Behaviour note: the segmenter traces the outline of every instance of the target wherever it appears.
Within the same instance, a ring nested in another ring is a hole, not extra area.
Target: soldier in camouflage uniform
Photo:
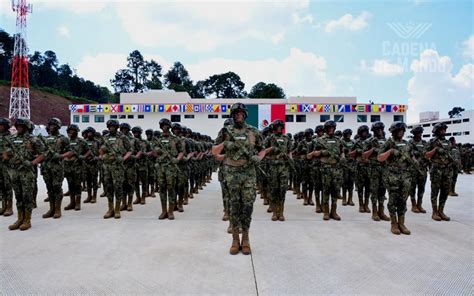
[[[155,192],[156,175],[155,171],[155,167],[156,159],[155,157],[151,155],[146,155],[148,170],[148,181],[147,183],[148,185],[146,193],[147,193],[147,196],[154,197],[156,197]],[[148,129],[145,131],[146,137],[151,149],[151,144],[153,141],[153,131],[152,129]]]
[[[147,155],[151,150],[151,146],[149,142],[141,136],[143,131],[141,127],[137,126],[132,128],[132,133],[135,139],[138,144],[137,154],[135,155],[136,159],[136,173],[137,177],[134,186],[136,195],[136,199],[132,204],[145,204],[146,200],[148,185],[148,162]],[[140,185],[141,184],[142,191],[140,195]]]
[[[2,206],[0,210],[0,215],[7,216],[11,216],[13,213],[12,206],[13,208],[13,196],[12,187],[8,173],[8,162],[2,159],[0,162],[0,197],[2,202]],[[7,148],[11,135],[9,131],[11,124],[10,120],[6,118],[0,118],[0,153],[3,155]]]
[[[85,140],[89,151],[86,154],[84,158],[84,167],[86,179],[87,197],[84,201],[84,203],[96,203],[97,197],[98,184],[99,164],[99,149],[101,145],[98,139],[96,139],[96,132],[94,128],[90,127],[85,129]]]
[[[385,215],[384,210],[385,191],[386,192],[383,180],[383,176],[385,171],[385,164],[377,161],[377,157],[379,150],[384,144],[386,140],[384,131],[385,125],[381,122],[376,122],[372,124],[371,130],[373,133],[373,137],[366,140],[363,156],[364,157],[369,160],[370,184],[370,197],[372,204],[372,219],[375,221],[385,220],[383,221],[390,221],[389,217]]]
[[[187,188],[187,184],[189,176],[188,177],[187,162],[187,157],[183,154],[188,151],[186,148],[186,142],[182,134],[182,126],[178,123],[173,123],[171,128],[172,132],[175,136],[177,141],[177,145],[182,148],[183,156],[177,164],[178,169],[176,179],[176,187],[175,191],[178,197],[177,204],[177,210],[180,212],[184,212],[183,205],[185,194],[185,189]]]
[[[70,203],[63,210],[70,210],[75,209],[76,211],[80,210],[81,204],[81,181],[83,177],[83,160],[86,154],[89,150],[85,140],[77,136],[80,130],[76,124],[72,124],[68,126],[67,131],[69,138],[69,143],[72,156],[64,160],[64,174],[68,184],[68,190],[70,194]]]
[[[289,182],[287,190],[293,190],[293,176],[294,174],[293,169],[290,168],[289,173]],[[288,152],[291,152],[291,148],[293,147],[293,137],[291,133],[286,133],[286,135],[290,142],[290,151]]]
[[[121,218],[120,211],[121,200],[126,199],[123,189],[125,178],[125,167],[124,162],[131,157],[133,149],[129,141],[128,137],[124,135],[119,131],[119,122],[114,119],[109,119],[106,124],[110,132],[103,137],[103,143],[99,151],[104,167],[104,192],[106,193],[108,201],[108,210],[104,216],[104,220],[113,217],[117,219]],[[114,205],[114,196],[115,198],[115,208]]]
[[[425,155],[429,160],[430,158],[432,164],[430,172],[431,190],[431,200],[433,212],[432,215],[432,219],[436,221],[450,221],[450,217],[444,214],[444,209],[452,181],[452,162],[454,161],[451,154],[451,147],[445,136],[447,128],[446,124],[442,123],[436,123],[432,131],[434,137],[429,141],[427,151]]]
[[[251,253],[249,238],[249,231],[256,194],[255,188],[256,184],[256,169],[255,164],[259,162],[265,155],[266,150],[263,150],[263,144],[261,135],[257,129],[244,122],[248,115],[246,106],[241,103],[234,103],[231,108],[231,116],[234,120],[234,124],[228,128],[229,135],[229,139],[220,145],[225,149],[224,163],[225,167],[225,179],[226,183],[229,187],[230,197],[230,221],[232,225],[232,234],[233,238],[230,250],[230,254],[234,255],[238,254],[241,248],[243,254],[247,255]],[[239,226],[242,227],[242,241],[240,241],[239,232]]]
[[[453,161],[452,164],[452,179],[450,189],[448,195],[451,196],[458,196],[458,195],[455,190],[458,175],[460,172],[462,167],[461,160],[461,153],[459,148],[454,137],[450,137],[449,140],[451,147]]]
[[[267,212],[272,212],[272,206],[270,203],[270,196],[269,192],[270,190],[269,177],[267,174],[269,168],[269,164],[266,158],[257,164],[257,171],[256,169],[257,177],[257,187],[261,197],[264,201],[263,200],[263,205],[269,205]],[[266,126],[262,131],[262,138],[265,140],[269,135],[271,131],[270,126]]]
[[[354,149],[350,153],[351,156],[356,158],[357,163],[356,170],[356,181],[357,191],[359,203],[359,212],[364,213],[370,213],[370,210],[368,206],[370,194],[370,174],[369,163],[368,159],[365,158],[361,155],[363,154],[365,145],[364,144],[366,140],[369,136],[369,128],[366,124],[358,127],[357,134],[358,138],[354,146]]]
[[[471,174],[470,169],[471,171],[472,161],[472,145],[469,143],[465,143],[462,147],[462,162],[463,172],[466,174]]]
[[[310,128],[307,128],[304,133],[304,138],[299,144],[298,149],[297,147],[298,152],[302,157],[302,181],[303,203],[304,206],[311,205],[315,205],[312,199],[313,191],[313,181],[311,177],[312,161],[311,159],[307,159],[306,156],[310,151],[312,144],[312,140],[314,135],[314,131]]]
[[[355,158],[350,155],[350,151],[354,150],[355,141],[351,139],[352,133],[352,129],[345,129],[343,132],[342,142],[344,150],[345,159],[341,160],[342,167],[343,171],[343,179],[342,194],[343,192],[342,201],[342,205],[346,206],[347,204],[354,207],[353,198],[354,180],[356,171],[356,162]]]
[[[130,144],[132,153],[131,157],[124,162],[125,170],[125,174],[123,187],[124,195],[125,199],[122,199],[122,204],[120,210],[123,211],[125,210],[130,211],[134,210],[132,204],[136,181],[137,177],[136,164],[136,155],[140,148],[138,143],[131,133],[131,126],[127,123],[120,123],[120,131],[123,135],[127,137]]]
[[[187,174],[187,179],[185,183],[184,194],[184,198],[183,205],[187,205],[189,203],[191,183],[191,176],[193,172],[193,169],[192,160],[195,154],[195,149],[193,140],[190,137],[190,129],[186,127],[182,126],[182,131],[185,143],[185,155],[187,161],[185,162]]]
[[[300,142],[303,141],[304,136],[304,132],[298,132],[295,136],[295,140],[293,144],[292,150],[292,154],[294,159],[295,168],[295,172],[293,186],[293,193],[297,195],[297,199],[301,199],[303,198],[303,194],[301,190],[302,182],[302,171],[304,159],[307,155],[301,155],[299,151],[298,152],[298,147],[300,147]]]
[[[427,173],[429,165],[429,161],[425,158],[425,154],[427,146],[427,142],[421,138],[424,130],[422,126],[412,127],[411,131],[413,138],[409,140],[409,144],[413,155],[417,163],[417,168],[412,168],[411,173],[411,180],[412,180],[410,193],[412,206],[411,211],[415,213],[426,213],[426,210],[422,206],[423,196],[425,191],[425,187],[427,179]]]
[[[30,134],[31,122],[25,118],[18,118],[15,122],[15,127],[17,131],[16,135],[12,136],[5,149],[2,156],[3,160],[8,162],[8,173],[15,193],[18,218],[16,222],[9,226],[10,231],[15,229],[26,230],[31,228],[31,216],[33,208],[33,197],[35,178],[34,166],[41,162],[44,158],[45,147],[42,142]]]
[[[342,218],[337,214],[337,199],[339,198],[342,181],[342,172],[339,163],[344,156],[343,153],[343,146],[340,139],[335,136],[336,124],[334,121],[330,120],[324,123],[325,134],[321,137],[317,139],[314,147],[314,151],[308,154],[308,158],[320,157],[321,161],[321,168],[323,191],[323,211],[324,213],[323,220],[328,220],[331,218],[338,221]],[[329,199],[331,195],[331,208],[329,212]]]
[[[45,158],[41,166],[41,170],[46,186],[49,199],[50,207],[49,211],[43,215],[43,218],[48,218],[53,217],[56,219],[61,217],[61,204],[63,196],[62,185],[64,178],[64,168],[63,159],[73,156],[70,150],[69,139],[59,133],[59,130],[62,125],[61,121],[57,118],[51,118],[48,122],[48,129],[49,135],[45,138],[46,146]]]
[[[411,184],[410,172],[414,163],[413,156],[409,143],[402,139],[406,130],[406,125],[401,122],[394,122],[390,127],[389,131],[393,136],[383,143],[382,147],[378,151],[378,161],[387,163],[386,172],[384,175],[384,181],[388,190],[389,196],[388,209],[390,214],[391,226],[391,232],[396,235],[403,234],[408,235],[411,233],[405,225],[406,202],[408,197]]]
[[[273,213],[272,217],[272,221],[285,221],[284,212],[284,203],[288,184],[289,170],[289,155],[291,147],[291,142],[283,132],[285,124],[282,120],[276,120],[272,123],[273,133],[266,138],[264,144],[264,148],[270,148],[265,158],[268,160],[269,186],[271,189],[271,205]]]
[[[321,171],[321,161],[319,157],[312,158],[311,178],[313,183],[316,203],[315,212],[320,214],[322,211],[322,191],[323,189]],[[324,134],[324,125],[319,125],[315,127],[315,135],[313,138],[311,146],[309,150],[310,152],[314,151],[316,142],[318,138],[322,137]]]
[[[171,122],[169,119],[164,118],[160,120],[159,125],[163,132],[161,137],[156,139],[152,147],[153,153],[157,158],[157,174],[160,190],[160,196],[162,211],[159,217],[160,220],[168,218],[170,220],[174,220],[174,215],[173,213],[176,202],[176,182],[178,170],[177,164],[183,157],[183,147],[179,145],[178,139],[170,132]]]
[[[99,180],[98,187],[100,187],[102,183],[103,189],[103,191],[100,197],[105,197],[107,196],[105,191],[106,189],[106,187],[104,183],[104,168],[103,161],[101,157],[99,157],[99,162],[98,160],[99,168]],[[99,149],[103,146],[104,142],[104,137],[110,132],[107,130],[103,130],[100,138],[98,138],[99,144]]]
[[[225,167],[223,161],[220,161],[218,172],[218,179],[220,183],[221,187],[221,191],[223,202],[223,210],[224,214],[222,218],[223,221],[228,221],[230,213],[230,194],[228,186],[225,180]],[[229,118],[225,120],[223,128],[219,132],[214,144],[218,145],[224,142],[229,139],[229,134],[227,128],[233,124],[233,118]],[[229,221],[228,230],[227,228],[228,233],[232,233],[232,227]],[[225,151],[221,152],[221,153],[225,154]]]

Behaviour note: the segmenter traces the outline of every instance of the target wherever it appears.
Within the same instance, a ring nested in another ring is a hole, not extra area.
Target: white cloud
[[[355,31],[363,29],[368,26],[368,22],[367,22],[371,15],[368,11],[363,11],[361,14],[355,17],[351,14],[346,14],[340,17],[339,19],[335,20],[328,21],[325,26],[325,31],[328,33],[340,28],[351,31]]]
[[[284,38],[285,34],[284,32],[280,32],[278,33],[273,36],[272,37],[272,43],[276,45],[277,44],[281,42]]]
[[[293,24],[292,14],[308,7],[308,1],[272,2],[253,1],[233,2],[215,2],[191,1],[184,4],[182,2],[157,2],[120,2],[116,4],[117,15],[121,21],[123,27],[133,41],[142,46],[155,47],[160,46],[183,47],[190,51],[207,51],[212,50],[223,44],[233,44],[246,40],[259,40],[269,42],[278,43],[289,26]]]
[[[408,116],[410,122],[417,122],[419,118],[419,112],[428,111],[438,111],[446,117],[448,111],[457,106],[460,106],[466,109],[472,109],[474,98],[474,64],[469,63],[462,66],[458,73],[453,73],[453,64],[451,60],[448,56],[440,56],[436,50],[428,49],[421,52],[419,60],[413,60],[411,64],[411,69],[413,72],[413,77],[409,80],[407,89],[409,94],[408,105]]]
[[[469,59],[474,60],[474,35],[471,35],[468,39],[463,42],[463,56]]]
[[[403,74],[404,70],[402,66],[397,64],[393,64],[386,60],[382,60],[378,59],[379,60],[374,60],[373,64],[370,67],[365,60],[361,60],[360,65],[361,71],[365,72],[369,72],[377,76],[388,77],[396,76],[402,74]]]
[[[76,0],[72,1],[48,0],[34,0],[30,1],[33,5],[35,10],[37,9],[44,10],[42,9],[48,10],[52,9],[63,10],[77,14],[97,13],[103,10],[112,1],[108,0]]]
[[[62,26],[58,27],[58,34],[61,36],[69,39],[70,37],[70,33],[69,28],[64,25],[60,25]]]
[[[294,12],[292,16],[293,22],[295,24],[303,24],[305,23],[312,24],[314,20],[312,15],[311,14],[307,14],[301,17],[299,14],[300,13]]]

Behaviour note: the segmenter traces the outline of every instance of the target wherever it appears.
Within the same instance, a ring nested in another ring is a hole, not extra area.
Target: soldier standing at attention
[[[434,137],[429,142],[427,150],[425,154],[426,158],[430,159],[432,164],[430,172],[431,190],[431,200],[433,212],[432,215],[432,219],[436,221],[450,221],[450,217],[444,214],[444,209],[445,205],[451,185],[452,179],[452,162],[454,161],[451,155],[451,147],[445,136],[447,128],[447,125],[443,123],[438,123],[433,127],[432,132]]]
[[[87,197],[84,201],[84,203],[96,203],[97,197],[98,181],[99,165],[98,161],[100,144],[98,140],[95,138],[96,134],[95,128],[89,127],[85,129],[85,139],[87,147],[90,152],[86,153],[84,160],[84,167],[86,179]]]
[[[151,155],[147,155],[146,157],[148,169],[148,180],[147,184],[148,184],[147,190],[146,192],[148,197],[156,197],[155,192],[156,175],[155,171],[155,167],[156,159],[155,157]],[[151,149],[151,145],[154,137],[152,129],[147,129],[145,132],[147,141],[150,146],[150,150]]]
[[[342,205],[345,206],[347,205],[354,206],[353,199],[354,181],[356,169],[356,163],[355,158],[350,155],[350,151],[354,150],[355,141],[351,139],[352,133],[352,129],[345,129],[343,132],[342,143],[343,143],[345,159],[341,161],[343,170],[343,186],[342,190],[343,194],[342,201]]]
[[[405,225],[406,201],[408,197],[411,183],[410,173],[414,160],[410,147],[407,141],[402,139],[406,130],[406,125],[401,122],[393,122],[389,130],[393,136],[387,140],[379,150],[377,159],[378,161],[387,163],[387,169],[385,177],[385,182],[387,185],[389,196],[388,209],[390,214],[391,226],[391,232],[396,235],[402,234],[409,235],[411,233]]]
[[[381,122],[376,122],[372,124],[371,130],[373,133],[373,137],[366,140],[363,157],[369,160],[370,188],[370,198],[372,202],[372,219],[375,221],[385,220],[383,221],[390,221],[390,218],[385,215],[384,210],[384,204],[386,188],[383,181],[383,177],[385,168],[385,164],[377,161],[377,156],[381,147],[383,147],[386,140],[384,131],[385,125]]]
[[[48,218],[53,217],[56,219],[61,217],[61,204],[63,196],[62,185],[64,178],[64,168],[63,159],[70,157],[74,154],[70,151],[69,139],[58,132],[62,125],[61,121],[57,118],[51,118],[48,122],[48,129],[49,135],[45,138],[46,144],[46,149],[44,162],[42,164],[42,170],[43,178],[45,182],[49,199],[50,207],[49,211],[43,215],[43,218]]]
[[[135,186],[136,181],[137,177],[136,166],[136,155],[139,149],[138,143],[131,133],[131,126],[127,123],[120,123],[120,132],[125,136],[126,136],[130,144],[132,153],[131,157],[124,161],[125,170],[124,185],[124,199],[122,199],[121,211],[127,210],[128,212],[133,210],[132,204]]]
[[[270,149],[266,155],[266,159],[268,159],[269,185],[271,192],[270,196],[271,200],[271,206],[273,214],[271,219],[274,221],[285,221],[284,212],[284,203],[288,184],[289,172],[289,155],[291,147],[291,142],[283,132],[285,124],[282,120],[276,120],[272,123],[273,133],[268,136],[265,140],[264,147]]]
[[[130,158],[132,154],[132,147],[127,137],[118,131],[119,127],[119,122],[114,119],[109,119],[106,124],[109,131],[103,138],[103,144],[100,149],[100,157],[103,161],[104,171],[104,191],[107,195],[108,203],[108,210],[104,216],[104,220],[113,217],[117,219],[121,218],[120,211],[121,200],[127,198],[124,194],[123,188],[125,176],[125,169],[124,162]],[[115,208],[114,205],[114,196],[115,198]]]
[[[311,175],[312,183],[313,181],[314,193],[316,202],[315,213],[322,213],[322,191],[323,189],[321,171],[321,161],[319,157],[314,157],[312,160]],[[315,134],[313,138],[311,146],[309,151],[314,151],[316,143],[318,138],[322,137],[324,134],[324,125],[317,125],[315,128]]]
[[[228,221],[230,213],[230,203],[229,199],[230,193],[227,185],[225,181],[225,167],[223,161],[219,161],[218,175],[218,179],[220,183],[221,187],[221,191],[223,202],[223,211],[224,213],[222,219],[224,221]],[[219,132],[217,137],[215,141],[216,145],[218,145],[229,139],[229,134],[227,128],[233,124],[233,119],[229,118],[225,120],[223,128]],[[227,231],[228,233],[232,233],[232,227],[229,221],[229,225]],[[224,153],[225,155],[225,150]]]
[[[461,155],[460,146],[459,148],[454,137],[450,137],[449,140],[451,146],[452,156],[454,161],[452,163],[452,179],[450,189],[448,195],[451,196],[458,196],[458,195],[455,190],[457,179],[462,167],[461,160]]]
[[[426,213],[426,210],[422,206],[423,195],[424,195],[427,178],[427,173],[429,165],[429,161],[425,158],[425,154],[427,146],[427,142],[421,138],[424,130],[422,126],[412,127],[411,131],[413,138],[409,140],[409,144],[416,162],[417,160],[418,169],[413,168],[411,171],[412,175],[411,178],[412,182],[410,191],[412,208],[411,211],[414,213]]]
[[[34,166],[44,160],[44,155],[45,147],[39,139],[30,134],[31,126],[31,122],[25,118],[18,118],[15,122],[16,134],[12,136],[2,155],[4,161],[8,161],[8,171],[15,194],[18,217],[16,222],[9,226],[10,231],[15,229],[26,230],[31,228],[31,216],[33,208],[33,198],[36,174],[35,176]]]
[[[175,191],[178,197],[177,206],[178,212],[184,212],[183,205],[185,192],[186,186],[187,188],[188,175],[186,163],[188,158],[183,155],[187,151],[186,146],[186,142],[182,134],[182,126],[178,123],[173,123],[171,128],[172,132],[175,136],[177,141],[177,145],[182,148],[183,156],[177,164],[178,172],[177,170],[176,180]]]
[[[262,160],[266,152],[263,148],[263,140],[258,130],[244,122],[248,115],[246,106],[241,103],[234,103],[231,108],[231,117],[234,121],[233,125],[228,127],[229,139],[224,142],[213,149],[213,154],[219,159],[223,159],[225,167],[225,181],[229,187],[230,197],[230,220],[232,227],[232,243],[229,254],[234,255],[238,254],[241,248],[243,255],[249,255],[251,251],[249,240],[249,230],[252,218],[253,207],[256,197],[256,164]],[[239,231],[239,226],[242,227],[242,239],[240,242]],[[225,148],[225,154],[222,158],[220,152]]]
[[[342,172],[339,163],[344,156],[343,153],[343,146],[341,140],[335,136],[336,123],[331,120],[324,122],[324,127],[325,133],[322,137],[318,138],[315,144],[315,151],[309,153],[307,158],[311,159],[315,157],[321,157],[321,169],[323,189],[323,211],[324,213],[323,220],[328,220],[331,218],[338,221],[342,219],[340,217],[337,213],[337,199],[339,198],[342,181]],[[331,208],[329,212],[329,198],[331,195]]]
[[[132,204],[140,204],[144,205],[146,203],[146,199],[148,187],[148,166],[147,153],[151,151],[151,147],[149,142],[141,136],[143,131],[141,127],[137,126],[132,128],[132,133],[134,137],[138,144],[139,150],[137,151],[136,158],[137,163],[136,166],[136,173],[137,177],[134,186],[135,187],[136,199]],[[141,183],[142,191],[140,195],[140,182]]]
[[[70,203],[63,210],[70,210],[75,209],[76,211],[80,210],[81,204],[81,181],[83,177],[83,160],[86,154],[90,154],[89,150],[86,143],[84,139],[78,137],[79,128],[76,124],[72,124],[68,126],[67,131],[69,137],[70,145],[72,156],[64,160],[64,171],[67,182],[70,195]]]
[[[7,216],[11,216],[13,213],[12,209],[13,205],[13,196],[12,187],[8,173],[8,162],[2,159],[0,162],[0,195],[2,202],[2,206],[0,210],[0,215]],[[0,153],[3,155],[7,148],[11,135],[9,130],[11,127],[11,123],[9,119],[5,118],[0,118]]]
[[[300,143],[298,149],[298,153],[302,154],[302,177],[303,205],[305,206],[309,205],[313,206],[314,204],[312,199],[313,193],[313,181],[311,177],[312,161],[306,157],[310,150],[312,146],[312,140],[314,135],[314,131],[310,128],[307,128],[304,133],[304,139]]]

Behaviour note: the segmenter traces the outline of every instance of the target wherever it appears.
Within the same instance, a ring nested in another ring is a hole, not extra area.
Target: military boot
[[[311,192],[309,192],[308,199],[308,204],[312,206],[313,206],[315,205],[312,198],[313,197],[313,193]]]
[[[173,212],[175,207],[175,203],[169,203],[168,214],[168,219],[170,220],[174,220],[175,216],[174,218],[174,214]]]
[[[154,185],[151,185],[151,190],[150,197],[154,198],[155,197],[156,197],[155,193],[155,189]]]
[[[426,211],[422,206],[422,197],[418,197],[417,203],[417,207],[420,213],[426,213]]]
[[[323,220],[328,220],[330,219],[329,210],[329,204],[323,204],[323,210],[324,214],[323,216]]]
[[[91,198],[91,203],[96,203],[97,199],[97,189],[93,189],[92,200]]]
[[[278,217],[279,221],[284,221],[286,220],[284,216],[284,202],[283,200],[280,204],[279,210],[279,214]]]
[[[81,210],[81,194],[77,194],[79,195],[75,195],[75,211],[77,211]]]
[[[15,230],[19,229],[20,226],[23,222],[25,214],[24,212],[24,208],[17,207],[17,213],[18,217],[17,221],[13,223],[13,224],[8,227],[10,231],[11,230]]]
[[[7,203],[7,201],[5,197],[3,197],[2,202],[2,208],[0,210],[0,215],[3,215],[6,209]]]
[[[140,190],[136,190],[135,194],[136,196],[136,198],[133,202],[133,204],[140,204],[141,200],[140,195]]]
[[[66,196],[70,196],[70,191],[68,191],[64,193],[63,196],[63,197]]]
[[[249,235],[248,230],[244,230],[243,232],[242,230],[242,243],[241,241],[242,252],[244,255],[248,255],[252,252],[251,251],[249,240]]]
[[[55,202],[55,206],[53,218],[56,219],[60,218],[62,214],[61,213],[61,206],[62,200],[58,200]]]
[[[403,214],[398,216],[398,223],[399,229],[401,233],[406,235],[410,235],[411,232],[408,229],[404,224],[405,220],[405,215]]]
[[[391,226],[391,232],[396,235],[400,235],[400,230],[398,225],[397,216],[394,214],[390,214]]]
[[[374,202],[372,205],[372,219],[375,221],[380,221],[380,216],[379,218],[377,206]]]
[[[417,206],[416,202],[415,197],[411,197],[411,206],[412,204],[411,211],[414,213],[420,213],[420,212]]]
[[[49,202],[50,208],[46,213],[41,216],[44,218],[49,218],[53,217],[55,210],[55,205],[53,201],[51,201]]]
[[[363,200],[363,198],[359,196],[359,212],[361,213],[365,213],[364,205]]]
[[[450,217],[448,217],[448,216],[444,214],[444,205],[440,205],[439,207],[439,211],[438,212],[441,219],[445,221],[450,221]]]
[[[13,215],[13,200],[7,200],[6,203],[6,208],[3,214],[3,216],[9,216]]]
[[[159,217],[158,219],[162,220],[168,218],[167,204],[166,199],[161,199],[161,202],[162,212]]]
[[[316,213],[320,213],[322,212],[321,201],[320,195],[319,192],[315,195],[316,203],[315,211]]]
[[[184,200],[183,196],[179,196],[181,197],[178,197],[178,212],[184,212],[183,205],[183,200]]]
[[[386,215],[385,215],[384,211],[384,207],[383,202],[379,202],[378,213],[380,219],[384,221],[390,221],[390,218]]]
[[[233,229],[230,222],[229,223],[227,230],[227,233],[232,234],[233,233]]]
[[[273,221],[277,221],[278,219],[278,214],[279,210],[278,206],[274,203],[272,201],[272,211],[273,209],[271,220]]]
[[[26,210],[25,208],[24,213],[24,219],[22,223],[19,227],[20,230],[22,231],[29,230],[27,229],[31,228],[31,214],[32,214],[31,210]]]
[[[127,204],[127,211],[133,211],[132,201],[133,199],[133,193],[129,193],[128,195]]]
[[[264,197],[263,200],[263,205],[269,205],[269,201],[268,198]]]
[[[227,209],[224,209],[224,213],[222,219],[224,221],[228,221],[229,219],[229,213]]]
[[[269,204],[268,208],[267,209],[267,213],[271,213],[273,211],[272,204]]]
[[[117,199],[115,200],[114,217],[116,219],[122,218],[121,217],[121,212],[120,214],[121,208],[121,201]],[[126,198],[125,195],[122,199],[123,200],[127,199]]]
[[[106,219],[110,218],[114,216],[114,209],[113,202],[109,201],[108,202],[108,210],[104,216],[104,219]]]
[[[305,191],[303,194],[303,205],[306,206],[308,205],[308,196],[306,190]]]
[[[438,209],[436,205],[432,205],[432,219],[436,221],[442,221],[441,217],[439,216]]]
[[[369,198],[365,198],[364,201],[364,211],[367,213],[371,213],[371,212],[368,206],[369,204]]]
[[[82,202],[87,203],[91,203],[92,199],[92,192],[91,188],[88,188],[87,191],[87,196],[85,200]]]
[[[330,217],[331,218],[335,220],[340,221],[341,219],[342,218],[338,215],[336,209],[337,211],[337,202],[335,201],[336,202],[332,202],[331,206]]]
[[[235,255],[239,253],[240,247],[240,240],[239,233],[238,229],[233,229],[232,232],[232,238],[233,236],[232,244],[230,248],[230,253],[231,255]]]
[[[122,211],[128,210],[127,209],[127,193],[124,194],[126,195],[122,198],[121,203],[119,210]]]
[[[76,205],[75,200],[75,195],[73,194],[69,194],[70,196],[70,202],[66,207],[65,205],[64,210],[70,210],[74,209]]]
[[[348,200],[347,204],[351,206],[354,206],[355,205],[353,201],[353,193],[354,192],[350,191],[348,193]]]
[[[458,193],[457,193],[453,190],[449,192],[448,195],[449,196],[455,197],[458,196]]]
[[[186,191],[184,195],[183,205],[188,205],[189,203],[189,193],[186,189]]]
[[[347,190],[344,189],[343,191],[342,198],[342,205],[345,206],[347,205]]]
[[[142,192],[142,197],[141,195],[140,203],[141,205],[145,205],[146,203],[146,193],[144,192]]]

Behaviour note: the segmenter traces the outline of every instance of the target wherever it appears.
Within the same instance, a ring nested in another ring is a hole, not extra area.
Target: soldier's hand
[[[116,160],[121,163],[124,162],[124,158],[122,156],[118,156],[117,155]]]
[[[52,160],[57,160],[61,159],[61,155],[58,153],[53,153],[52,156]]]
[[[392,155],[396,157],[398,157],[400,154],[400,152],[396,149],[392,149]]]
[[[328,156],[329,155],[329,151],[327,150],[321,150],[321,155],[324,156]]]
[[[224,141],[224,148],[227,150],[233,150],[236,146],[237,145],[233,142],[229,141]]]
[[[31,161],[25,160],[22,162],[22,164],[24,167],[28,167],[32,166],[32,165]]]
[[[179,160],[176,158],[172,158],[171,161],[173,164],[178,164]]]
[[[255,155],[251,157],[250,161],[255,164],[260,162],[262,160],[259,156]]]

